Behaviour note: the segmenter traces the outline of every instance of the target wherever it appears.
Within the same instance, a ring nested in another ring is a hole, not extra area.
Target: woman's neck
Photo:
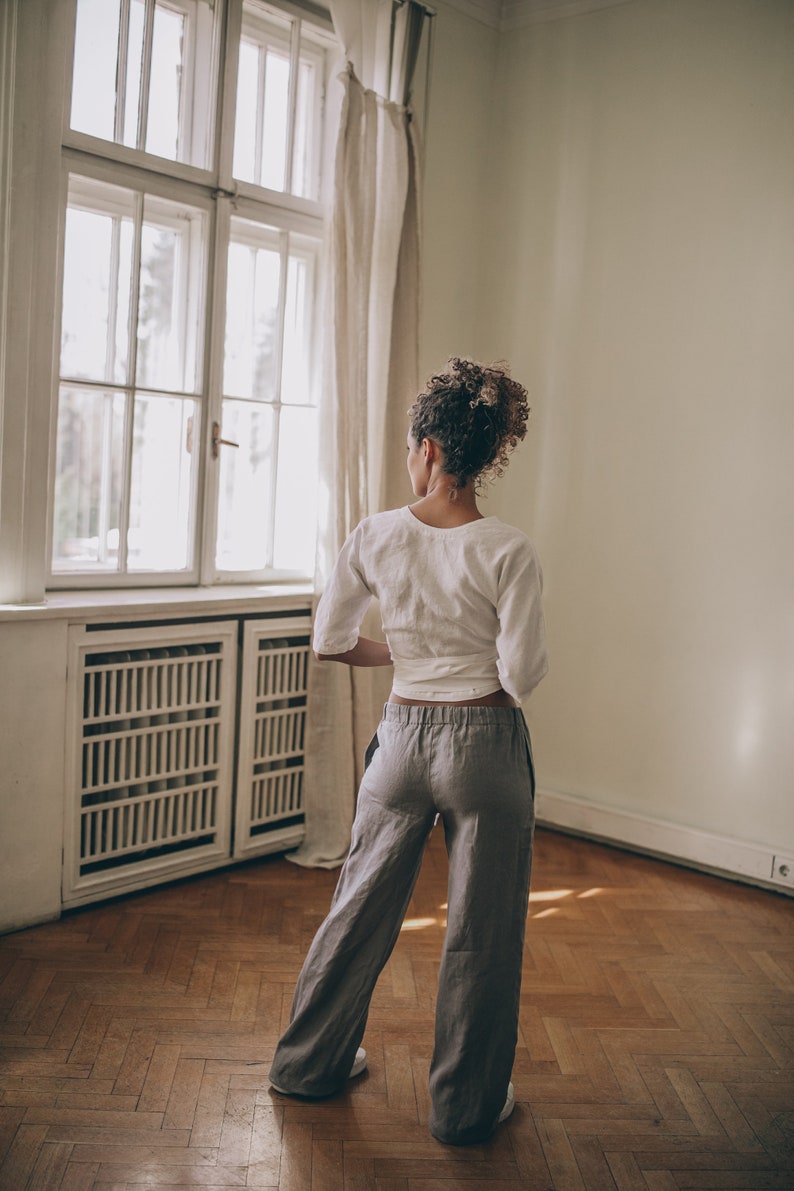
[[[443,474],[437,477],[431,477],[426,494],[410,506],[413,514],[421,521],[436,528],[452,528],[478,520],[483,517],[478,508],[473,482],[461,488],[456,488],[454,478]]]

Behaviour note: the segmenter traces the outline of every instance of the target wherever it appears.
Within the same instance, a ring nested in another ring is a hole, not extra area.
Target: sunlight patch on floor
[[[530,893],[530,903],[537,902],[553,901],[560,900],[565,897],[570,896],[573,891],[570,889],[560,889],[556,890],[548,890],[533,892]]]

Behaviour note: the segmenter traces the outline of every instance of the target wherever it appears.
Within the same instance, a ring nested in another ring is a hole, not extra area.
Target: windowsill
[[[0,604],[0,621],[13,621],[66,619],[74,622],[117,619],[122,616],[126,619],[148,618],[165,616],[251,613],[265,607],[268,611],[296,606],[296,601],[305,606],[310,606],[314,587],[308,582],[286,584],[234,584],[209,587],[74,590],[49,592],[42,604]]]

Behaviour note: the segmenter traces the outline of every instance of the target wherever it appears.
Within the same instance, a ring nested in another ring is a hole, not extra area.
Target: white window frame
[[[214,22],[214,15],[195,0],[142,0],[145,6],[143,34],[143,55],[140,84],[145,98],[136,123],[136,146],[127,146],[123,141],[127,97],[126,88],[129,44],[126,35],[122,36],[121,53],[117,65],[118,94],[122,97],[121,109],[115,112],[114,133],[116,140],[108,141],[71,128],[71,88],[67,95],[64,110],[64,143],[97,143],[128,151],[138,160],[146,151],[144,147],[148,128],[149,83],[153,45],[155,5],[185,17],[189,34],[186,40],[185,73],[191,84],[191,93],[181,108],[178,135],[178,162],[186,165],[184,148],[187,143],[195,151],[197,96],[203,111],[206,127],[205,166],[195,168],[212,170],[212,161],[206,166],[206,158],[212,156],[217,112],[211,109],[210,94],[204,95],[202,80],[215,75],[222,30],[219,22],[201,38],[199,27],[205,21]],[[129,28],[129,12],[131,0],[120,0],[120,18],[125,35]],[[66,0],[72,10],[70,63],[74,58],[75,0]],[[168,173],[172,164],[169,159],[159,159],[169,162]]]
[[[133,444],[132,426],[135,394],[172,397],[195,403],[193,434],[197,449],[201,441],[201,426],[206,417],[206,405],[203,398],[207,388],[206,346],[209,338],[210,317],[206,283],[202,315],[191,321],[189,310],[191,304],[201,302],[203,296],[190,291],[181,305],[186,317],[186,339],[198,325],[200,342],[196,346],[196,391],[159,388],[134,383],[137,349],[137,270],[140,254],[140,236],[147,199],[162,199],[170,203],[185,201],[184,191],[159,175],[152,177],[132,167],[124,167],[122,173],[104,160],[95,162],[66,150],[63,155],[61,187],[61,239],[63,243],[70,177],[123,188],[132,194],[135,248],[130,303],[127,374],[124,379],[107,381],[57,374],[53,418],[56,423],[58,391],[67,388],[119,393],[125,395],[127,428],[123,466],[122,529],[127,523],[129,511],[129,476]],[[49,491],[50,495],[47,543],[48,587],[54,590],[58,588],[136,586],[169,586],[199,582],[199,570],[196,546],[200,511],[198,504],[202,469],[199,461],[194,472],[189,531],[192,565],[181,571],[126,570],[127,542],[122,531],[119,543],[120,563],[126,568],[119,572],[97,569],[77,572],[53,567],[54,501],[56,466],[55,434],[50,459]],[[214,203],[208,195],[198,192],[191,195],[191,208],[200,210],[204,214],[208,259]],[[55,327],[55,342],[59,346],[61,335],[61,308],[59,303]],[[61,255],[57,277],[57,294],[62,292],[64,259]],[[162,223],[178,227],[178,221],[168,212],[162,212]],[[98,203],[87,199],[85,210],[98,210]],[[184,291],[189,291],[188,279],[183,276],[179,284]],[[112,201],[107,202],[107,213],[114,214]],[[129,214],[128,210],[118,207],[118,213]]]
[[[70,35],[62,40],[62,74],[65,80],[58,227],[59,243],[63,244],[69,172],[206,209],[209,233],[200,391],[196,395],[179,392],[178,397],[196,397],[199,413],[197,427],[194,422],[194,449],[199,450],[191,569],[179,572],[69,572],[52,568],[52,552],[57,396],[60,385],[60,297],[63,280],[62,250],[51,273],[56,299],[53,332],[49,477],[44,544],[46,553],[44,575],[47,589],[111,588],[306,581],[307,573],[267,568],[256,571],[217,571],[215,555],[219,469],[212,455],[212,424],[221,420],[225,318],[226,253],[231,215],[315,238],[321,258],[326,210],[322,199],[309,199],[232,179],[232,166],[237,67],[237,41],[243,22],[242,0],[217,0],[225,22],[225,34],[213,40],[226,46],[223,58],[218,61],[218,103],[212,121],[215,164],[210,170],[167,159],[70,129],[71,82],[77,0],[64,0],[60,18]],[[331,23],[319,19],[315,6],[308,6],[312,28],[328,39],[323,87],[325,92],[337,66]],[[302,18],[308,15],[297,3],[268,0],[269,5],[293,18],[292,58],[299,57]],[[126,382],[100,384],[103,389],[134,394],[136,390],[128,375]],[[167,0],[168,6],[180,11],[190,7],[189,0]],[[314,312],[318,308],[320,270],[315,268]],[[328,155],[318,143],[315,151],[327,166]]]
[[[233,216],[249,223],[257,223],[278,235],[281,261],[280,280],[281,295],[280,308],[283,314],[289,257],[303,254],[290,248],[290,233],[315,237],[314,223],[298,213],[286,214],[282,211],[278,213],[281,228],[275,228],[271,220],[277,213],[266,204],[256,204],[242,197],[235,205]],[[278,340],[276,367],[278,380],[276,396],[273,401],[224,393],[221,356],[221,375],[215,390],[217,401],[213,408],[212,418],[222,426],[222,403],[224,399],[247,402],[256,406],[272,408],[276,411],[276,436],[274,442],[274,456],[278,457],[278,437],[282,408],[317,408],[316,394],[319,387],[319,375],[315,376],[312,388],[316,399],[302,403],[283,402],[280,393],[280,382],[283,357],[283,317]],[[208,471],[207,481],[211,488],[208,503],[211,512],[205,519],[207,538],[204,554],[207,559],[214,555],[217,534],[218,488],[220,481],[220,467]],[[300,572],[266,569],[259,571],[223,570],[219,581],[235,583],[252,581],[252,575],[266,582],[278,577],[287,580],[304,580],[308,577]],[[317,240],[317,250],[313,255],[311,307],[316,321],[318,315],[321,278],[322,243]],[[232,218],[231,203],[224,204],[224,243],[230,243],[229,225]],[[225,292],[227,276],[225,252],[222,260],[217,262],[218,283]],[[272,497],[275,509],[276,472],[274,468],[271,479]],[[271,526],[271,549],[276,526]],[[320,361],[317,357],[315,364],[318,374]],[[259,243],[251,237],[252,247]],[[318,343],[320,334],[314,333]]]
[[[314,110],[314,128],[320,128],[322,124],[322,111],[327,80],[322,71],[323,57],[319,47],[315,50],[308,44],[300,45],[300,32],[291,38],[275,34],[264,18],[260,20],[252,14],[242,16],[240,39],[258,46],[280,48],[290,63],[290,85],[287,127],[287,142],[285,150],[285,191],[289,192],[293,182],[297,100],[300,63],[306,60],[311,61],[321,82],[312,99]],[[322,158],[320,137],[315,137],[310,153],[311,170],[315,178],[320,179]],[[260,67],[259,92],[257,103],[257,122],[261,119],[264,100],[262,93],[265,77],[266,67]],[[283,12],[290,13],[290,6],[284,6]],[[259,184],[239,181],[246,186]],[[261,161],[258,171],[261,177]]]

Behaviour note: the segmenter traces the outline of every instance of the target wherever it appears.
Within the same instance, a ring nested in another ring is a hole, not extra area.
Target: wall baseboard
[[[597,840],[625,849],[657,857],[724,877],[794,896],[791,880],[779,877],[774,853],[771,848],[639,814],[574,796],[539,788],[536,794],[536,817],[538,825]]]

